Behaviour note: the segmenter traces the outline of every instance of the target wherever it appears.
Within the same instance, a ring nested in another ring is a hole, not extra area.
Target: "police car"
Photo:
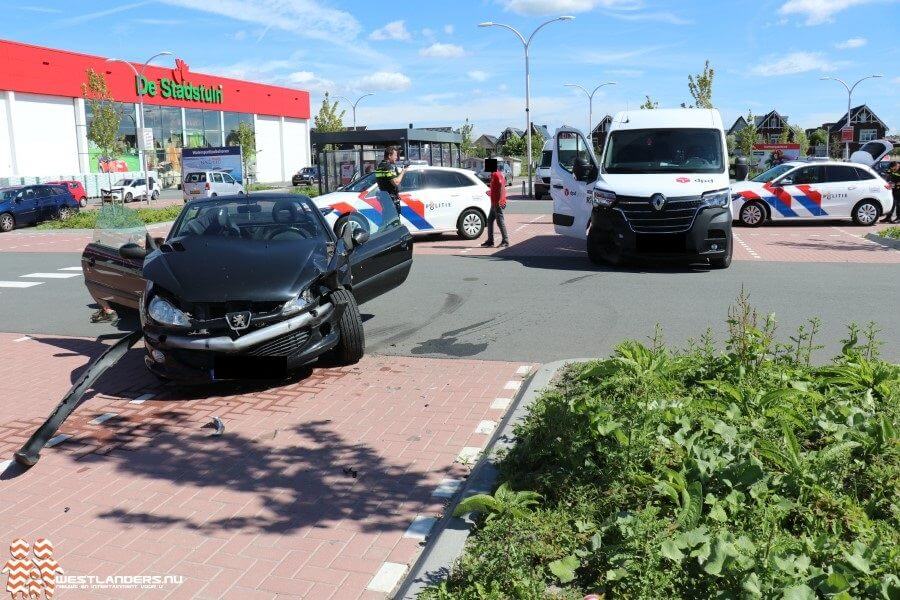
[[[463,169],[422,165],[411,165],[407,169],[400,186],[401,221],[412,234],[427,234],[456,231],[463,239],[476,239],[482,234],[490,208],[490,201],[487,186],[476,177],[474,173]],[[369,232],[377,230],[381,223],[382,207],[377,195],[378,190],[374,173],[369,173],[335,192],[314,198],[314,202],[322,211],[327,221],[339,233],[348,219]]]
[[[869,226],[874,224],[882,214],[891,208],[893,202],[891,188],[870,166],[854,162],[818,161],[789,161],[776,166],[747,181],[732,183],[732,217],[745,226],[757,227],[768,221],[834,219],[851,219],[858,225]]]

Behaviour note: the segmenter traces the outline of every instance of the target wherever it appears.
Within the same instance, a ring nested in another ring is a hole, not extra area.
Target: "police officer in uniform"
[[[388,146],[384,152],[384,158],[377,166],[375,172],[377,184],[380,190],[389,194],[394,202],[398,215],[400,214],[400,193],[399,188],[403,178],[404,172],[397,163],[399,152],[397,147],[393,146]]]

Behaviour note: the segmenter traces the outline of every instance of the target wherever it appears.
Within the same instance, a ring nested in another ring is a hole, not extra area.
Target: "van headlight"
[[[148,316],[159,324],[183,327],[189,327],[191,323],[187,315],[182,311],[160,296],[154,296],[150,301],[147,311]]]
[[[723,189],[704,193],[701,197],[702,204],[706,207],[728,207],[731,200],[731,196],[730,189]]]
[[[302,311],[311,305],[313,301],[313,296],[310,289],[306,289],[284,304],[281,311],[283,315],[298,313]]]
[[[611,191],[596,188],[592,191],[591,202],[594,207],[610,207],[614,205],[617,197],[615,193]]]

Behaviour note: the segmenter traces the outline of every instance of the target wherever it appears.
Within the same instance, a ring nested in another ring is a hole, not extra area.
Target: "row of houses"
[[[476,147],[482,149],[487,155],[494,155],[500,153],[501,149],[512,136],[523,137],[525,134],[524,130],[513,127],[507,127],[497,136],[486,134],[482,134],[473,142]],[[532,136],[540,136],[542,140],[550,139],[551,135],[546,125],[540,125],[532,124]]]
[[[866,142],[884,138],[889,128],[867,105],[863,104],[851,109],[850,114],[850,124],[854,131],[853,141],[851,145],[851,151],[857,149]],[[777,143],[785,130],[790,128],[788,116],[782,115],[775,109],[766,114],[754,117],[754,123],[760,136],[764,143]],[[841,130],[847,125],[847,115],[843,114],[837,121],[824,123],[819,127],[804,130],[808,137],[818,129],[825,129],[831,139],[841,138]],[[735,134],[749,125],[744,117],[739,117],[729,129],[727,134]],[[793,142],[793,133],[789,132],[788,137]]]

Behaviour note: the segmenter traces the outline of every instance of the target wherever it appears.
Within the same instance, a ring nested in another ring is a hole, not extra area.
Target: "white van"
[[[554,203],[553,222],[557,233],[586,240],[588,256],[592,262],[618,265],[626,258],[708,260],[713,268],[728,268],[732,259],[731,200],[725,134],[720,114],[715,109],[655,109],[626,111],[615,114],[599,162],[582,132],[569,127],[559,128],[553,139],[551,170],[551,193]]]
[[[186,202],[192,199],[232,195],[240,195],[244,193],[244,187],[227,172],[215,171],[189,171],[184,174],[182,187],[183,197]]]
[[[540,164],[536,170],[536,178],[534,184],[534,193],[535,199],[541,199],[545,196],[550,195],[550,186],[553,149],[554,144],[553,140],[546,140],[543,146]]]

